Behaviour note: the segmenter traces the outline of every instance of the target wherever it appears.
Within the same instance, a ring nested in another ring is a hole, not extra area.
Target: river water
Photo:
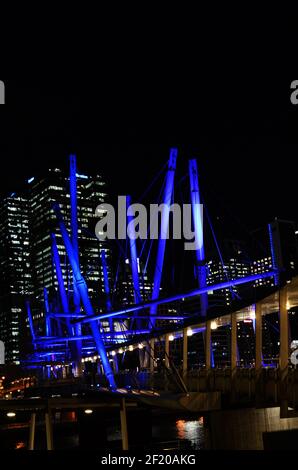
[[[204,419],[200,416],[187,416],[170,414],[160,416],[156,415],[152,417],[151,430],[151,439],[146,440],[145,445],[136,444],[132,442],[134,438],[130,439],[130,448],[136,450],[154,450],[191,449],[196,450],[204,448],[205,436]],[[0,429],[0,450],[18,450],[27,449],[28,437],[29,431],[28,426],[15,423],[5,428]],[[73,450],[81,448],[78,430],[76,423],[68,422],[69,423],[57,424],[54,428],[54,441],[56,449],[66,449]],[[118,422],[111,422],[107,428],[107,441],[105,445],[105,450],[121,449],[121,434],[120,427]],[[45,434],[44,425],[37,426],[36,437],[36,449],[45,449]],[[96,427],[93,426],[90,430],[90,436],[95,433]],[[90,446],[96,450],[91,442]]]

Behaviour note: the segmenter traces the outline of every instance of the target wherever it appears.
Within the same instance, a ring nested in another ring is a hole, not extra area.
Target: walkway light
[[[187,331],[187,336],[189,337],[193,335],[193,331],[190,327]]]
[[[139,349],[143,349],[143,347],[144,347],[142,343],[139,343],[138,347]]]
[[[134,349],[132,345],[129,346],[129,351],[133,351],[133,349]]]
[[[116,351],[112,351],[111,354],[112,356],[116,356]]]
[[[7,415],[8,418],[14,418],[16,415],[16,413],[14,412],[8,412]]]
[[[87,409],[83,412],[85,412],[85,414],[90,415],[94,412],[93,411],[92,409]]]
[[[172,335],[169,336],[169,341],[174,341],[174,336]]]
[[[218,326],[216,321],[212,321],[211,324],[211,330],[215,330],[219,327]]]

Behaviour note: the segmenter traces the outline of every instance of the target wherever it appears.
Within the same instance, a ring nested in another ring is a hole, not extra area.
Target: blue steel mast
[[[173,192],[174,184],[174,180],[178,150],[173,147],[170,151],[170,155],[163,198],[163,203],[167,208],[168,210],[162,210],[160,236],[158,242],[158,249],[155,268],[153,289],[152,296],[153,301],[159,298],[160,290],[163,268],[166,244],[166,240],[168,232],[169,224],[169,209],[171,204]],[[154,317],[157,312],[157,304],[150,307],[150,316]],[[154,328],[155,324],[155,320],[153,317],[151,320],[151,327]]]
[[[72,244],[76,261],[79,267],[79,256],[78,233],[78,222],[77,191],[77,174],[76,155],[70,155],[70,197],[71,219],[71,228]],[[77,375],[81,375],[81,362],[82,342],[78,341],[76,345],[77,362],[76,367],[76,371]],[[73,283],[74,295],[74,305],[75,313],[80,313],[80,296],[77,289],[76,285],[75,278]],[[81,335],[81,326],[76,324],[75,329],[75,335]]]
[[[104,289],[106,297],[106,307],[107,311],[111,311],[112,310],[112,306],[110,294],[110,290],[107,265],[105,250],[103,248],[101,251],[101,262],[103,270],[104,282]],[[111,319],[110,318],[109,323],[110,330],[111,332],[114,330],[113,325],[113,320]]]
[[[63,313],[68,314],[70,313],[67,295],[65,287],[59,254],[57,246],[56,239],[55,235],[52,232],[51,236],[52,244],[52,249],[53,259],[55,267],[58,284],[59,291]],[[71,337],[73,336],[73,329],[69,318],[65,318],[68,334],[68,336]],[[75,363],[77,359],[76,347],[76,343],[72,348],[75,358]]]
[[[195,240],[197,240],[197,244],[195,252],[196,258],[196,278],[197,278],[199,287],[202,288],[206,286],[206,278],[205,255],[204,246],[203,223],[202,212],[201,207],[198,176],[197,161],[193,159],[189,161],[189,172],[191,196],[192,211],[195,234]],[[207,293],[200,295],[201,310],[202,317],[206,317],[206,314],[208,306],[208,294]]]
[[[28,315],[29,326],[32,338],[34,349],[36,349],[36,338],[33,321],[32,315],[31,308],[29,300],[27,302],[26,300],[27,317]]]
[[[73,247],[62,217],[59,205],[55,204],[54,208],[64,243],[74,275],[76,285],[84,307],[85,312],[89,316],[94,316],[94,311],[89,298],[87,286],[84,278],[81,273]],[[96,321],[91,321],[90,325],[98,353],[101,359],[106,377],[112,390],[116,390],[117,388],[111,365],[107,356],[103,340],[100,333],[98,325]]]
[[[134,296],[134,300],[136,304],[141,303],[142,299],[140,287],[139,273],[139,269],[137,249],[135,234],[134,230],[131,228],[131,224],[134,219],[132,215],[127,215],[127,233],[129,240],[130,248],[131,268],[133,284]],[[126,196],[127,208],[129,208],[131,204],[131,196]],[[137,328],[141,327],[140,326],[140,322],[137,321]]]
[[[46,327],[46,336],[51,336],[52,334],[51,323],[51,319],[49,315],[49,305],[48,296],[48,292],[46,288],[44,288],[44,301],[45,309]]]

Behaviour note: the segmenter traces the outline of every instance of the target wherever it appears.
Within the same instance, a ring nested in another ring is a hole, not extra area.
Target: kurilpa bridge
[[[41,337],[36,334],[29,300],[26,304],[34,352],[25,363],[29,367],[38,368],[42,373],[46,384],[66,384],[72,376],[75,384],[81,381],[114,396],[119,402],[119,396],[126,400],[139,400],[146,405],[206,412],[226,407],[245,406],[279,408],[279,417],[286,419],[296,414],[298,391],[297,371],[290,361],[289,309],[298,307],[298,278],[294,278],[283,286],[280,282],[278,266],[273,265],[273,270],[211,285],[206,285],[206,271],[202,214],[200,210],[200,197],[198,173],[196,160],[189,160],[189,187],[193,227],[198,243],[194,255],[196,289],[167,296],[161,293],[167,239],[165,235],[169,229],[170,219],[169,210],[162,211],[159,237],[157,242],[152,289],[149,299],[142,298],[138,246],[135,240],[128,239],[129,253],[128,257],[135,303],[115,308],[112,303],[110,279],[105,250],[101,250],[101,265],[103,273],[106,304],[97,309],[90,299],[87,283],[80,268],[80,258],[78,242],[76,159],[71,155],[70,170],[71,234],[67,230],[58,202],[53,206],[73,275],[72,293],[67,292],[62,272],[56,239],[52,233],[53,263],[57,277],[60,299],[58,311],[52,311],[49,306],[48,294],[45,289],[46,335]],[[275,280],[275,287],[269,295],[232,312],[218,311],[210,316],[208,308],[208,293],[245,285],[253,287],[256,281],[270,278]],[[263,319],[274,311],[279,314],[279,357],[269,364],[263,359],[262,344]],[[250,322],[255,340],[255,360],[246,368],[239,362],[239,352],[237,342],[237,325],[241,322]],[[212,347],[214,332],[226,327],[230,330],[227,363],[225,368],[215,368]],[[171,149],[162,192],[162,202],[168,209],[173,200],[177,150]],[[192,366],[190,362],[190,343],[195,345],[197,337],[203,346],[204,352],[203,361],[192,361],[196,351],[195,347],[191,350]],[[125,370],[119,370],[119,362],[126,357],[135,358],[127,363]],[[182,355],[178,365],[173,358],[173,350],[180,350]],[[196,311],[188,312],[188,305],[196,304]]]

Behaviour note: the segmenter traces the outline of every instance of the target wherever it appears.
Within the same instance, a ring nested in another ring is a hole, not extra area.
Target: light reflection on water
[[[178,419],[164,418],[160,420],[161,421],[153,425],[153,438],[161,442],[172,441],[183,441],[184,443],[188,443],[198,449],[203,448],[205,440],[204,423],[203,417],[198,417],[197,419],[189,418],[182,418]]]
[[[162,416],[157,419],[153,419],[152,426],[152,436],[153,440],[151,444],[152,448],[156,445],[162,445],[167,443],[170,444],[170,448],[179,442],[183,445],[189,445],[196,449],[204,448],[205,435],[204,428],[204,422],[203,417],[191,418],[168,416]],[[5,434],[6,441],[3,447],[18,450],[22,450],[27,448],[27,437],[28,429],[20,430],[12,435]],[[59,434],[57,445],[60,449],[64,449],[79,448],[79,442],[77,433],[70,429],[68,433]],[[109,437],[108,442],[121,441],[121,433],[119,423],[114,423],[107,427]],[[39,449],[45,446],[43,432],[39,431],[36,437],[36,448]]]
[[[196,442],[203,438],[203,427],[204,423],[203,421],[203,417],[202,417],[197,420],[177,420],[176,423],[177,435],[178,439],[182,439],[183,440],[185,439],[194,442]]]

